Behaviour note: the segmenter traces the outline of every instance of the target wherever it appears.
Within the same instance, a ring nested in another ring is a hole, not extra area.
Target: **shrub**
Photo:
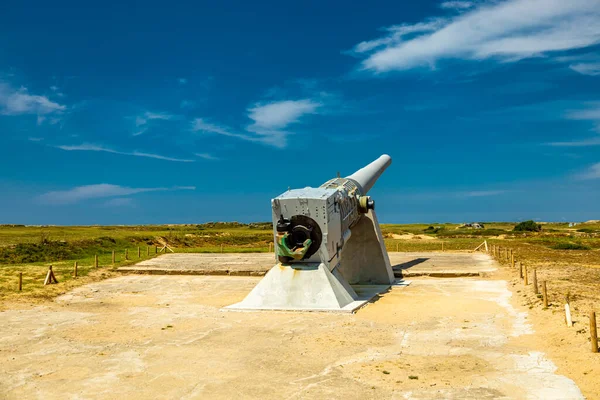
[[[532,220],[527,220],[529,221],[524,221],[518,224],[514,227],[513,231],[526,232],[539,232],[543,229],[541,225],[536,223]]]
[[[446,228],[442,227],[438,226],[439,227],[430,226],[422,231],[425,233],[432,234],[436,234],[442,231]]]
[[[576,243],[559,243],[552,247],[552,249],[559,250],[590,250],[592,249],[588,246],[582,244]]]

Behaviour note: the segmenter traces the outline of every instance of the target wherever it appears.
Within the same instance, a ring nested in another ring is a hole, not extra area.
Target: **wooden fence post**
[[[444,252],[444,241],[442,241],[442,252]]]
[[[23,273],[21,272],[19,272],[18,289],[20,291],[22,291],[22,279]]]
[[[598,353],[598,337],[597,333],[596,316],[594,311],[590,311],[590,331],[591,345],[591,349],[593,353]]]
[[[128,249],[125,249],[125,260],[128,260]]]
[[[138,246],[137,250],[138,258],[142,257],[141,256],[141,253],[140,246]]]
[[[44,285],[46,285],[54,283],[58,283],[58,282],[54,274],[52,267],[50,264],[49,269],[44,282]]]
[[[535,295],[539,294],[538,284],[537,279],[537,275],[536,268],[533,268],[533,273],[532,277],[533,289]]]
[[[523,266],[522,262],[519,261],[519,273],[520,279],[523,279]]]
[[[273,244],[273,242],[269,242],[269,253],[272,252]]]
[[[524,276],[524,285],[527,286],[528,284],[528,274],[527,267],[525,264],[523,272]]]
[[[546,280],[542,281],[542,286],[543,304],[544,308],[548,308],[548,304],[547,289]]]
[[[221,253],[223,253],[223,244],[221,244]]]
[[[78,275],[78,263],[76,260],[74,263],[74,277],[77,277]]]
[[[515,267],[515,263],[514,254],[511,249],[511,265],[514,270]]]
[[[147,246],[147,256],[151,255],[150,254],[150,246]]]
[[[158,246],[155,246],[155,254],[159,253],[158,252]]]
[[[570,308],[570,302],[568,294],[565,297],[565,315],[566,323],[568,327],[572,327],[573,326]]]
[[[95,255],[94,262],[95,269],[96,268],[98,268],[98,255]]]
[[[115,250],[112,250],[112,258],[111,258],[113,266],[115,263]]]

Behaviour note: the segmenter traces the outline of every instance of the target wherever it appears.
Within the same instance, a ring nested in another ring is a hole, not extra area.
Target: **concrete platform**
[[[415,278],[409,287],[393,288],[355,314],[275,312],[247,313],[219,311],[222,307],[242,300],[258,281],[257,277],[201,276],[158,276],[128,275],[80,287],[60,297],[54,302],[36,306],[26,305],[0,312],[0,398],[7,399],[198,399],[495,399],[583,399],[582,393],[573,381],[556,372],[556,365],[543,353],[544,337],[536,338],[527,319],[527,309],[514,305],[506,281],[475,278],[453,279]]]
[[[132,266],[117,268],[121,272],[165,275],[223,275],[246,276],[262,276],[271,268],[276,264],[274,253],[169,253],[152,259],[146,260]]]
[[[498,265],[494,259],[485,253],[441,252],[394,252],[389,253],[394,272],[397,277],[414,277],[418,276],[447,277],[484,276],[496,270]]]
[[[175,253],[160,256],[156,258],[144,261],[133,266],[118,268],[120,272],[164,275],[168,274],[175,275],[221,275],[244,276],[262,276],[276,264],[273,253],[244,253],[228,254],[192,253]],[[423,276],[442,277],[451,277],[482,276],[496,270],[496,265],[494,260],[486,254],[480,253],[436,252],[390,252],[389,256],[396,278]]]

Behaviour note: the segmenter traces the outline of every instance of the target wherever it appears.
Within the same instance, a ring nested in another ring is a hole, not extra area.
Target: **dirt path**
[[[142,276],[119,277],[77,288],[47,306],[17,306],[0,313],[0,393],[8,399],[121,398],[280,398],[497,399],[582,399],[582,393],[572,380],[560,374],[568,365],[561,360],[560,369],[544,353],[546,343],[535,335],[527,312],[512,295],[508,280],[495,278],[415,278],[409,287],[395,287],[375,302],[353,314],[262,312],[224,312],[219,308],[241,300],[260,278],[223,276]],[[594,399],[594,388],[586,384],[587,396]]]

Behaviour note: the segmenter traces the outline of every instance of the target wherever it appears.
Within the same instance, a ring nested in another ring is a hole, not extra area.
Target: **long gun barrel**
[[[385,153],[377,159],[366,166],[358,170],[346,178],[356,183],[360,190],[362,195],[366,195],[385,170],[391,163],[391,157]]]

